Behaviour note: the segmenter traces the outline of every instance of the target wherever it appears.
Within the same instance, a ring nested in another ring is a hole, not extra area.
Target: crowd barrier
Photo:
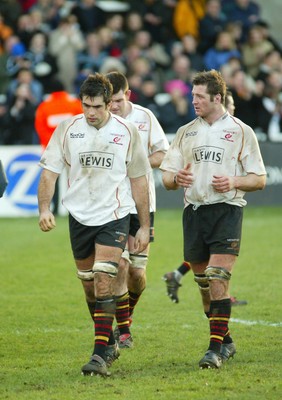
[[[8,185],[3,197],[0,200],[0,217],[26,217],[38,215],[37,196],[37,191],[41,170],[38,164],[42,151],[40,146],[32,145],[34,146],[0,146],[0,159],[4,166],[8,180]],[[282,144],[278,143],[263,142],[260,146],[267,172],[267,184],[265,190],[252,193],[247,193],[245,197],[249,205],[258,205],[267,206],[282,205]],[[154,170],[157,196],[157,208],[174,208],[183,207],[183,193],[181,189],[177,191],[168,191],[163,188],[161,172],[158,170]],[[66,189],[66,180],[64,174],[60,178],[60,193],[63,194]],[[66,211],[62,205],[59,206],[59,215],[66,215]]]

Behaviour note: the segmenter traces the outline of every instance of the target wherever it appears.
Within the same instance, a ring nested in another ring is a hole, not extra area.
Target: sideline
[[[280,322],[274,323],[260,320],[256,321],[252,321],[240,319],[234,318],[230,318],[230,322],[233,322],[245,325],[250,325],[248,326],[255,325],[267,326],[274,327],[282,327],[282,322]]]

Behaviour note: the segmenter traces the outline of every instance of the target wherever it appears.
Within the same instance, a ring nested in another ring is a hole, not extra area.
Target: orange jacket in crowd
[[[58,91],[51,94],[38,106],[35,117],[35,128],[39,137],[40,144],[45,148],[47,145],[52,134],[57,126],[60,122],[83,112],[81,102],[80,100],[72,96],[68,93],[64,91]]]
[[[175,8],[173,18],[173,26],[175,31],[177,35],[180,40],[184,35],[191,34],[194,38],[199,39],[199,21],[204,17],[205,13],[205,8],[206,0],[179,0]]]

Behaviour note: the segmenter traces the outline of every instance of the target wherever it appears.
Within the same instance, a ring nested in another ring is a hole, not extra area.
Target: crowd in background
[[[234,98],[236,107],[235,115],[253,128],[261,140],[282,141],[282,46],[271,33],[271,24],[261,18],[261,9],[255,0],[144,0],[116,1],[116,10],[104,10],[106,1],[86,0],[1,0],[0,8],[0,144],[39,144],[34,124],[37,107],[51,92],[55,82],[59,81],[67,92],[76,97],[82,82],[91,73],[97,72],[106,73],[117,70],[127,75],[132,93],[131,100],[152,110],[166,133],[175,133],[178,128],[195,117],[192,104],[191,81],[196,71],[214,69],[221,71]]]

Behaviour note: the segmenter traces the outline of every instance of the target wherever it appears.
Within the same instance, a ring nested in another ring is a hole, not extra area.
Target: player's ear
[[[129,100],[131,96],[131,91],[129,88],[125,94],[128,101]]]
[[[217,104],[221,103],[221,94],[217,93],[219,94],[216,94],[214,98],[216,103],[219,103]]]

